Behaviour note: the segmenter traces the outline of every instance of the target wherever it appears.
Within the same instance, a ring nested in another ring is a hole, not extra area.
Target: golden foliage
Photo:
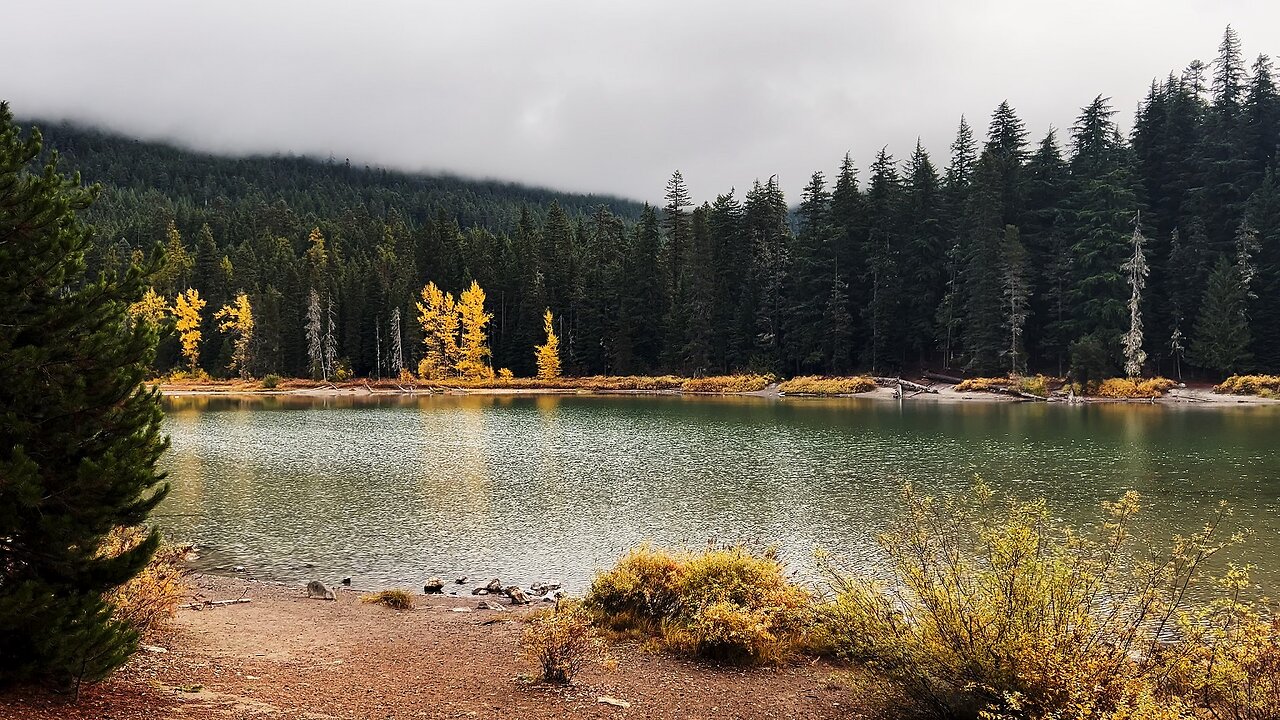
[[[461,327],[460,356],[454,367],[462,378],[492,378],[494,374],[489,361],[492,352],[488,346],[486,327],[494,315],[485,311],[484,306],[487,295],[474,279],[468,289],[463,291],[458,299],[457,310]]]
[[[1217,531],[1225,509],[1194,536],[1177,539],[1161,553],[1135,540],[1129,530],[1140,507],[1135,492],[1105,506],[1099,530],[1085,536],[1053,523],[1043,503],[996,502],[992,492],[979,480],[971,495],[955,501],[941,501],[904,490],[902,517],[877,539],[889,560],[886,578],[850,575],[826,566],[837,598],[821,610],[829,644],[846,657],[862,661],[898,683],[937,716],[979,715],[990,718],[1140,718],[1183,717],[1195,698],[1169,692],[1164,682],[1171,660],[1199,644],[1166,644],[1178,617],[1187,611],[1187,595],[1207,559],[1236,538],[1221,540]]]
[[[105,593],[103,599],[113,606],[113,617],[127,623],[144,636],[164,627],[165,623],[176,615],[177,608],[187,589],[184,559],[189,547],[162,544],[141,572],[123,584]],[[116,557],[137,547],[149,537],[150,530],[144,527],[119,527],[110,532],[99,547],[98,554],[102,557]]]
[[[550,310],[546,309],[544,316],[544,331],[547,339],[544,344],[535,346],[535,357],[537,369],[537,377],[546,380],[558,378],[561,374],[561,364],[559,354],[559,339],[554,330],[553,323],[553,316]]]
[[[390,589],[367,594],[360,596],[360,602],[367,604],[377,604],[397,610],[411,610],[414,606],[413,596],[410,592],[400,589]]]
[[[148,288],[141,299],[129,306],[128,312],[131,318],[149,323],[154,327],[158,327],[170,313],[170,309],[164,297],[157,293],[154,288]]]
[[[778,388],[781,393],[791,395],[844,395],[864,393],[877,389],[877,383],[872,378],[859,376],[851,377],[799,376],[781,383]]]
[[[419,365],[418,373],[423,379],[434,380],[448,377],[461,356],[458,344],[459,319],[455,301],[452,294],[442,292],[432,281],[421,290],[422,301],[417,303],[419,314],[418,320],[423,332],[423,342],[426,347],[425,354]]]
[[[614,629],[636,629],[661,636],[667,647],[705,657],[737,663],[772,663],[784,660],[808,642],[812,606],[810,594],[789,582],[780,563],[771,556],[758,557],[740,547],[713,548],[698,552],[672,552],[644,546],[631,551],[611,570],[596,576],[585,601]]]
[[[198,371],[199,348],[202,337],[200,314],[207,302],[200,298],[197,289],[188,289],[177,295],[172,311],[176,320],[175,328],[179,334],[182,355],[192,373]]]
[[[1280,375],[1232,375],[1213,388],[1215,392],[1227,394],[1248,395],[1255,395],[1263,397],[1273,397],[1280,393]]]
[[[228,367],[239,375],[243,379],[248,379],[255,324],[251,306],[247,294],[241,293],[236,297],[233,305],[224,306],[215,315],[215,319],[223,320],[218,327],[221,332],[230,332],[234,335],[232,357]]]
[[[693,378],[683,381],[680,386],[680,391],[688,393],[744,393],[757,392],[766,388],[775,379],[770,375],[746,374]]]
[[[579,603],[562,599],[554,608],[544,608],[531,613],[527,620],[528,624],[520,642],[520,649],[525,658],[539,667],[542,680],[555,683],[569,683],[588,662],[604,663],[606,659],[604,644],[592,622],[591,615]]]
[[[1098,387],[1094,394],[1099,397],[1116,399],[1137,398],[1152,398],[1161,397],[1178,384],[1174,381],[1161,377],[1144,380],[1128,378],[1113,378],[1103,381]]]

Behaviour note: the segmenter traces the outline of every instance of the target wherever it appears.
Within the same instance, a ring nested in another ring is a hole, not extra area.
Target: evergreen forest
[[[417,307],[427,283],[456,294],[475,284],[492,319],[486,331],[492,367],[533,376],[536,346],[548,336],[552,315],[565,374],[710,374],[752,370],[783,375],[903,372],[924,367],[976,374],[1043,372],[1082,380],[1144,374],[1214,378],[1248,370],[1280,370],[1280,98],[1269,56],[1246,59],[1237,34],[1228,27],[1212,62],[1195,61],[1152,82],[1127,131],[1107,96],[1089,99],[1068,127],[1033,138],[1011,102],[999,103],[983,130],[962,117],[946,157],[934,157],[920,143],[897,158],[886,147],[862,170],[846,154],[833,173],[815,172],[793,205],[770,176],[696,203],[680,171],[670,177],[661,207],[611,197],[567,194],[500,183],[400,173],[335,161],[292,157],[217,157],[64,124],[40,123],[46,143],[102,191],[87,217],[98,233],[91,268],[108,271],[160,247],[164,258],[154,291],[167,302],[194,288],[209,312],[187,312],[205,341],[197,362],[210,374],[310,376],[319,372],[307,338],[321,322],[334,364],[357,376],[381,377],[417,367],[424,348]],[[221,328],[214,309],[233,311],[241,296],[252,309],[252,347]],[[169,333],[160,343],[158,371],[181,365],[179,334]]]

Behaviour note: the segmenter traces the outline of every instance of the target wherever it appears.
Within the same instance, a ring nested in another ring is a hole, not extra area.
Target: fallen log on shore
[[[931,393],[936,394],[938,391],[932,387],[904,380],[900,378],[874,377],[874,381],[879,385],[883,387],[887,387],[892,389],[903,388],[919,393]]]

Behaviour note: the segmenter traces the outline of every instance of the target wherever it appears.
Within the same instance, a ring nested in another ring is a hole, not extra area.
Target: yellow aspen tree
[[[461,355],[454,367],[462,377],[473,379],[486,379],[495,376],[489,361],[491,351],[487,344],[486,327],[494,315],[485,312],[484,305],[486,297],[484,292],[474,279],[469,288],[461,293],[457,306],[458,317],[461,324]]]
[[[179,334],[182,355],[193,374],[199,374],[199,348],[202,337],[200,314],[206,303],[195,289],[188,289],[176,296],[172,312],[176,320],[175,328]]]
[[[554,330],[552,313],[548,308],[544,315],[544,330],[546,334],[546,343],[535,346],[535,355],[538,377],[542,379],[553,379],[561,376],[561,363],[559,353],[559,339]]]
[[[142,321],[150,323],[154,327],[158,327],[170,311],[167,301],[153,288],[148,288],[141,299],[129,306],[129,315],[136,321]]]
[[[455,301],[452,295],[441,291],[432,281],[421,290],[421,301],[416,304],[419,314],[418,320],[422,329],[425,354],[419,365],[419,375],[424,379],[442,379],[449,375],[459,357],[458,338],[459,319]]]
[[[222,320],[218,329],[225,333],[230,332],[233,336],[233,350],[229,368],[237,373],[243,379],[248,379],[255,325],[251,305],[247,294],[241,293],[236,296],[234,304],[225,306],[215,314],[215,319]]]

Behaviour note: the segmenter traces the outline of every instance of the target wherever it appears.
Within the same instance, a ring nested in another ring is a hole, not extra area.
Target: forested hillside
[[[817,171],[792,210],[773,178],[756,181],[741,198],[730,189],[712,202],[694,204],[678,171],[667,185],[665,208],[446,178],[427,178],[294,158],[225,159],[63,127],[45,128],[48,141],[106,191],[94,209],[106,265],[163,241],[168,263],[156,290],[167,299],[192,286],[204,297],[202,365],[212,374],[225,374],[235,349],[232,335],[219,332],[212,313],[244,292],[257,321],[248,358],[250,372],[308,375],[317,369],[306,336],[308,309],[332,319],[333,353],[357,374],[386,374],[392,364],[415,368],[422,353],[417,303],[427,281],[458,294],[474,280],[486,291],[493,365],[530,375],[547,308],[554,314],[567,373],[705,373],[752,369],[784,374],[895,370],[923,365],[986,373],[1044,371],[1085,380],[1125,373],[1204,374],[1280,368],[1280,194],[1274,161],[1280,138],[1280,101],[1267,55],[1247,63],[1235,32],[1228,29],[1212,63],[1195,62],[1153,82],[1126,138],[1106,97],[1089,100],[1068,129],[1032,139],[1010,102],[997,106],[981,139],[963,118],[943,168],[919,145],[902,162],[883,150],[862,179],[847,155],[830,181]],[[177,364],[175,339],[161,361]]]

